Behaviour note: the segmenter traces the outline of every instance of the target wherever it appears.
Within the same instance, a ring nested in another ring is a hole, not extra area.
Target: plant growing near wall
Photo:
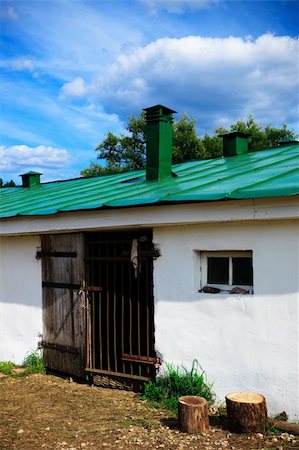
[[[13,369],[15,366],[13,362],[9,361],[4,361],[0,362],[0,373],[1,373],[8,376],[13,374]]]
[[[22,363],[22,366],[25,367],[25,371],[26,375],[32,373],[44,373],[45,371],[42,352],[40,351],[36,351],[30,353],[26,355]]]
[[[40,351],[36,351],[27,354],[24,359],[22,363],[21,367],[17,365],[10,361],[4,361],[0,362],[0,371],[3,375],[10,376],[14,378],[18,378],[24,376],[34,373],[44,373],[45,369],[43,361],[43,356]]]
[[[201,369],[197,360],[193,360],[191,371],[182,366],[184,365],[175,367],[172,363],[166,363],[166,369],[165,374],[162,375],[155,381],[145,384],[144,393],[142,394],[142,398],[150,401],[154,405],[159,406],[163,406],[171,410],[176,412],[178,407],[178,400],[180,396],[187,395],[196,395],[205,398],[211,405],[215,399],[215,395],[212,389],[213,385],[207,380],[205,372]]]

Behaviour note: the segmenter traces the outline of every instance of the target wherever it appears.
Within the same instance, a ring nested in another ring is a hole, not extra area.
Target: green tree
[[[241,131],[250,135],[249,146],[249,151],[255,151],[279,145],[280,140],[289,137],[296,140],[296,136],[293,131],[288,129],[287,125],[283,125],[279,128],[275,128],[270,125],[263,127],[257,123],[251,114],[246,120],[238,120],[231,125],[230,129],[218,128],[212,136],[205,134],[201,139],[196,132],[196,121],[192,119],[185,113],[180,120],[174,122],[173,127],[173,164],[196,159],[206,159],[219,157],[223,155],[222,144],[222,139],[217,135],[235,131]],[[118,136],[109,131],[103,141],[97,146],[96,151],[98,152],[97,159],[105,161],[105,165],[95,162],[91,162],[89,167],[81,171],[81,175],[86,176],[91,176],[106,175],[144,168],[146,161],[146,129],[145,114],[143,111],[139,117],[131,116],[126,127],[127,134]]]
[[[277,146],[281,140],[288,137],[295,140],[297,135],[284,124],[280,128],[276,128],[270,125],[266,125],[264,128],[256,122],[251,114],[246,120],[239,120],[232,124],[229,131],[239,131],[250,134],[249,143],[249,151],[257,151],[259,150]]]
[[[199,159],[204,159],[208,157],[205,146],[202,141],[198,136],[196,130],[196,123],[195,119],[190,119],[188,115],[184,114],[181,119],[173,124],[173,164],[179,163],[190,160]]]
[[[13,180],[11,180],[7,182],[4,183],[2,178],[0,178],[0,188],[9,187],[15,187],[16,185]]]
[[[146,152],[146,140],[145,136],[146,130],[145,115],[143,111],[142,114],[137,118],[133,116],[129,119],[126,129],[129,134],[127,135],[116,136],[112,132],[108,132],[104,140],[95,148],[98,153],[97,158],[98,159],[107,161],[105,166],[92,162],[88,168],[81,171],[82,176],[91,176],[104,175],[123,172],[133,170],[145,168]]]

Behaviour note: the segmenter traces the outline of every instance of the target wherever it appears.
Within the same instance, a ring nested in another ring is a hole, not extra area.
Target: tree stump
[[[264,397],[260,394],[244,392],[232,393],[226,396],[226,401],[229,430],[236,433],[255,433],[259,432],[264,434],[266,430],[267,416],[266,402]]]
[[[179,430],[183,432],[190,433],[200,433],[205,431],[209,428],[208,411],[208,404],[207,400],[201,397],[197,396],[183,396],[179,398],[178,413],[178,422]]]

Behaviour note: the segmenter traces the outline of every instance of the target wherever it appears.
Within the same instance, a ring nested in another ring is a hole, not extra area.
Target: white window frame
[[[246,258],[250,257],[253,261],[253,255],[251,250],[239,251],[233,251],[200,251],[200,265],[201,281],[200,288],[202,289],[206,286],[220,289],[222,291],[229,291],[235,287],[239,287],[246,290],[251,294],[253,293],[253,285],[240,285],[232,284],[233,274],[233,268],[232,257],[242,257]],[[225,257],[229,258],[229,277],[228,284],[224,284],[208,283],[208,257],[221,258]]]

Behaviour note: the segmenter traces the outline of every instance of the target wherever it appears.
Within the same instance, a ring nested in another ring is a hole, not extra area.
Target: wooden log
[[[209,428],[208,409],[208,402],[204,398],[197,396],[183,396],[179,398],[178,413],[178,422],[179,430],[183,432],[190,433],[201,433],[205,431]]]
[[[265,433],[266,430],[267,416],[266,402],[264,397],[260,394],[244,392],[240,392],[238,393],[231,393],[226,396],[226,401],[228,421],[228,427],[230,431],[237,433]]]
[[[268,418],[268,424],[275,428],[277,428],[285,432],[296,435],[299,435],[299,424],[295,423],[291,423],[286,421],[278,420],[277,420],[273,418]]]

